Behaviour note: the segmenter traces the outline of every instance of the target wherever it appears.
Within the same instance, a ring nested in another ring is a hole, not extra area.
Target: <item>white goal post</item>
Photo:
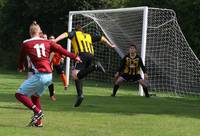
[[[105,35],[109,40],[117,46],[116,50],[114,51],[100,44],[95,45],[95,57],[98,61],[102,62],[107,72],[105,75],[99,73],[91,74],[88,78],[93,80],[104,81],[112,81],[115,72],[120,63],[120,59],[127,53],[129,45],[133,43],[137,45],[138,52],[147,68],[149,79],[150,90],[158,92],[179,95],[200,95],[200,62],[188,44],[178,24],[175,12],[170,9],[163,9],[144,7],[134,7],[132,8],[109,9],[101,10],[75,11],[69,12],[68,32],[72,31],[77,20],[83,27],[84,31],[91,33],[96,33]],[[70,68],[70,60],[68,57],[66,64],[66,74],[69,82]],[[71,52],[71,43],[69,39],[67,49]],[[140,85],[139,94],[144,95]],[[142,78],[144,74],[141,72]]]

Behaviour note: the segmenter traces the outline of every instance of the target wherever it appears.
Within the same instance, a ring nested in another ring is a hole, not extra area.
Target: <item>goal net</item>
[[[142,57],[144,63],[147,68],[149,79],[150,91],[160,92],[164,94],[168,93],[178,95],[200,95],[200,62],[188,44],[178,24],[175,12],[170,9],[162,9],[143,7],[137,7],[135,8],[112,9],[104,10],[80,11],[73,11],[69,13],[69,22],[68,31],[72,31],[77,22],[81,23],[84,31],[91,34],[95,33],[106,36],[111,42],[118,46],[115,50],[109,48],[99,43],[94,43],[95,56],[95,60],[100,61],[106,70],[106,74],[95,72],[87,77],[88,79],[107,82],[113,82],[113,76],[119,66],[121,58],[128,53],[129,46],[133,43],[137,45],[139,55]],[[67,74],[69,77],[69,68],[70,62],[68,58],[67,65]],[[68,41],[68,50],[71,51],[70,41]]]

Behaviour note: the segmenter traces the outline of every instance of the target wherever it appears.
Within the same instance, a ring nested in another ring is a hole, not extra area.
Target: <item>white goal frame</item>
[[[72,31],[72,27],[73,17],[74,15],[79,14],[96,13],[105,13],[114,12],[131,11],[143,11],[143,23],[142,34],[141,51],[141,57],[144,64],[145,65],[146,46],[147,39],[147,35],[148,19],[148,7],[146,6],[142,7],[138,7],[128,8],[110,9],[102,10],[97,10],[79,11],[70,11],[69,13],[68,28],[68,32]],[[70,59],[69,56],[66,60],[66,73],[67,81],[69,84],[70,66]],[[71,42],[72,41],[68,40],[67,45],[67,49],[70,53],[71,51]],[[144,96],[143,90],[141,85],[139,85],[139,94],[140,96]],[[120,55],[121,59],[124,55],[119,49],[118,46],[115,50]],[[106,33],[104,33],[105,35],[111,43],[115,44],[110,37],[107,36]],[[101,26],[100,24],[99,24],[94,20],[96,22],[103,32],[104,32],[104,30]],[[142,71],[140,69],[142,78],[144,78],[144,75]]]

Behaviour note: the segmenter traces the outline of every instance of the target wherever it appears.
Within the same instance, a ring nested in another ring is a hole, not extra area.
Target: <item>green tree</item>
[[[79,10],[92,9],[98,9],[110,7],[112,4],[104,0],[98,0],[100,1],[92,0],[82,0],[84,1],[76,0],[39,0],[35,1],[25,0],[18,1],[8,0],[0,0],[0,13],[1,21],[0,25],[1,29],[0,34],[0,50],[1,56],[0,60],[3,65],[0,65],[7,68],[16,69],[17,65],[17,60],[19,45],[24,39],[29,38],[28,32],[28,28],[30,24],[31,24],[33,20],[37,20],[41,26],[44,33],[57,35],[61,33],[67,29],[68,15],[69,11]]]
[[[200,13],[200,0],[187,1],[189,0],[176,0],[178,1],[171,0],[165,1],[167,0],[147,0],[149,1],[143,0],[94,0],[39,0],[35,1],[25,0],[18,1],[10,0],[0,0],[0,19],[1,17],[0,25],[1,29],[0,34],[0,52],[1,56],[0,61],[2,65],[0,67],[4,66],[7,68],[16,69],[18,55],[19,45],[24,39],[29,38],[28,31],[29,26],[33,20],[37,20],[45,33],[57,35],[61,33],[67,29],[68,15],[68,11],[97,9],[116,8],[125,7],[146,6],[164,8],[169,8],[175,10],[178,18],[179,23],[182,29],[184,34],[190,45],[200,59],[200,47],[199,45],[200,41],[199,37],[200,33],[199,31]]]

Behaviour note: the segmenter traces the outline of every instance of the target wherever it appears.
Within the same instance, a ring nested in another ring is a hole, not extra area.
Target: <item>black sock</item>
[[[82,80],[78,80],[80,79],[76,80],[75,81],[75,82],[77,93],[78,96],[83,96],[83,94],[82,87],[83,89],[82,84]]]
[[[96,70],[95,65],[91,66],[86,69],[83,69],[79,71],[77,75],[78,79],[81,79],[85,77],[90,73],[91,73]]]
[[[54,91],[54,84],[53,83],[48,86],[49,92],[50,97],[54,95],[55,94]]]
[[[148,88],[147,87],[143,87],[144,93],[145,93],[145,97],[150,97],[149,93],[148,92]]]
[[[112,96],[115,96],[119,87],[119,85],[114,85],[113,89],[113,93]]]

